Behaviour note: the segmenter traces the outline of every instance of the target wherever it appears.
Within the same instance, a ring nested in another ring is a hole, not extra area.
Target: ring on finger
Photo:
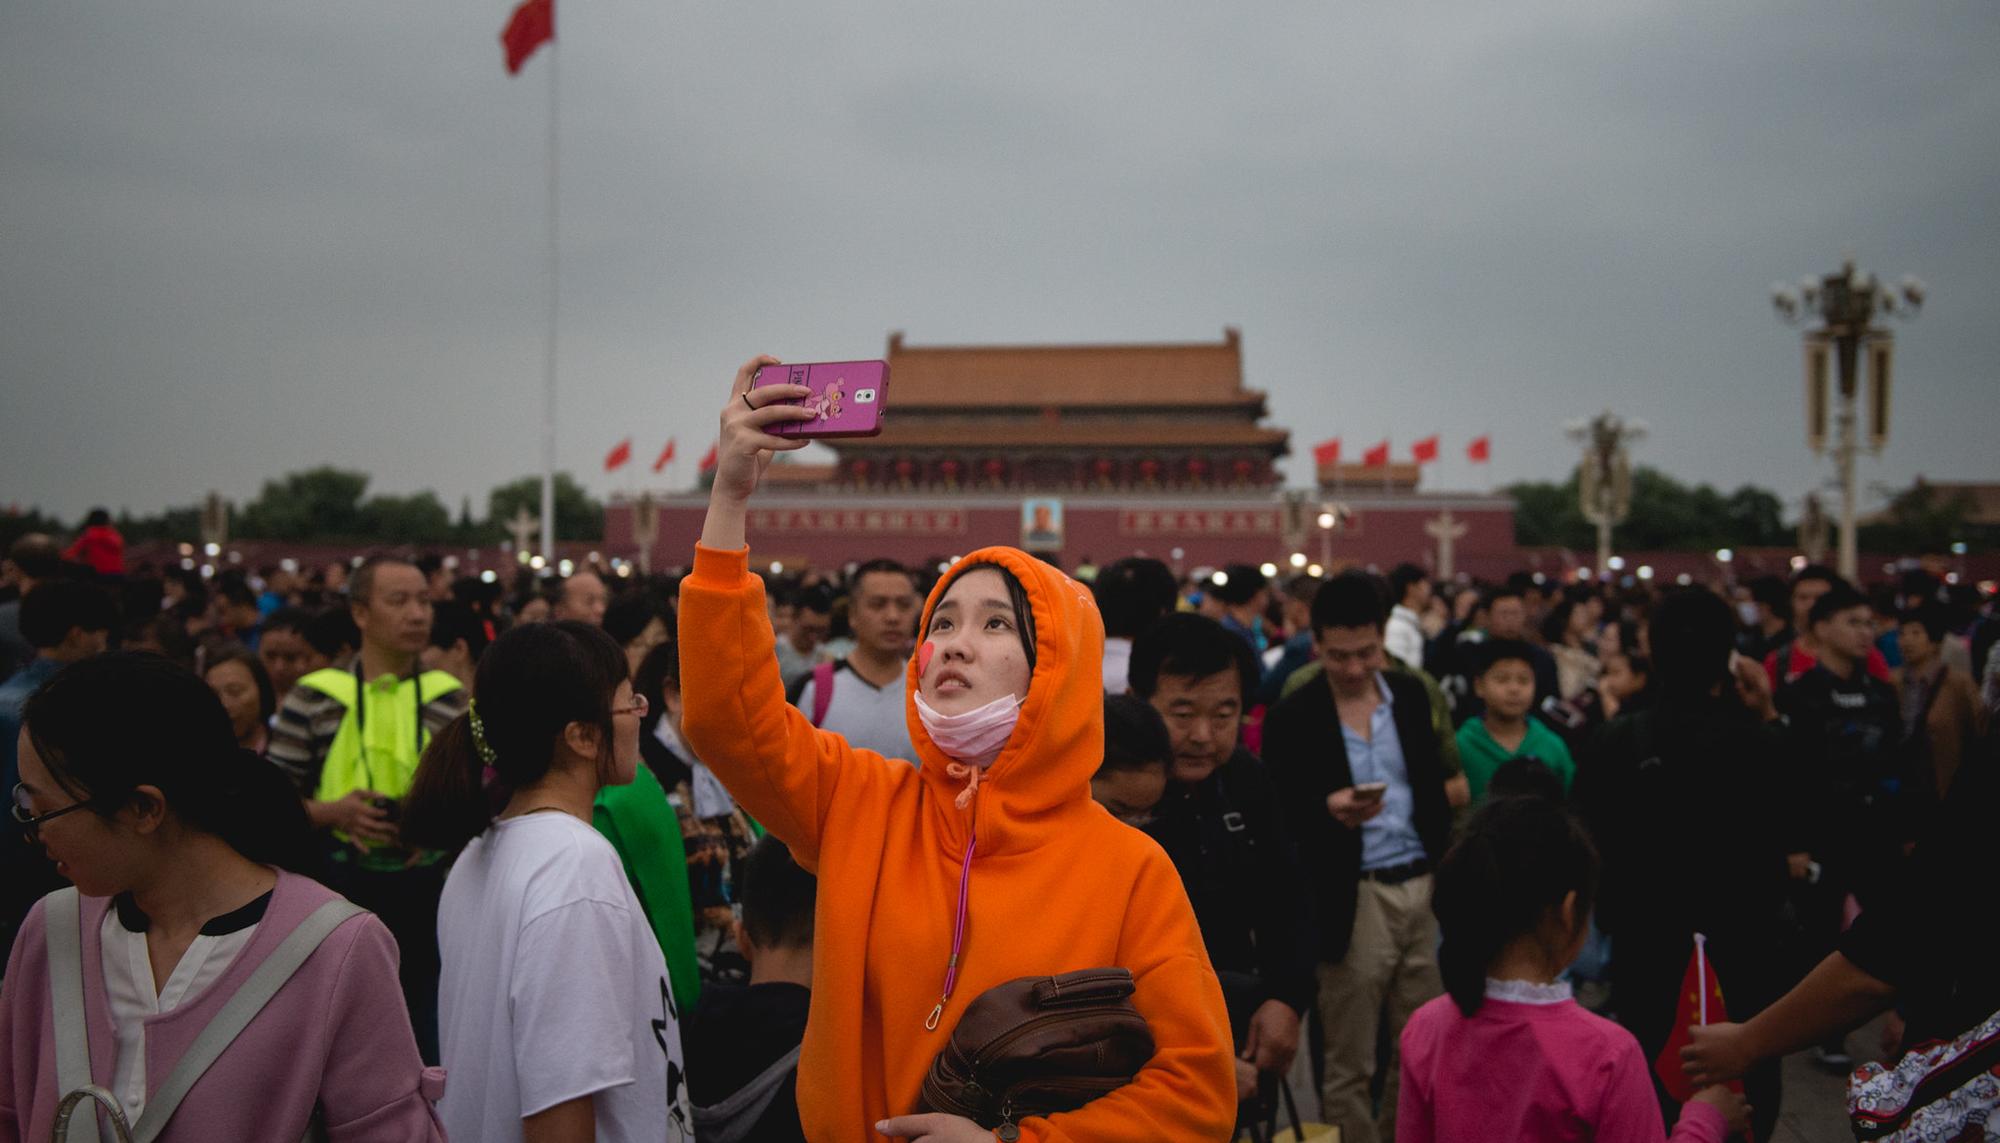
[[[744,403],[752,412],[757,411],[758,407],[753,404],[750,400],[747,392],[741,395]]]

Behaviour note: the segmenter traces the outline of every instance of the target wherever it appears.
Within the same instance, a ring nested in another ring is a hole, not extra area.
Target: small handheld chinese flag
[[[1412,458],[1419,464],[1437,461],[1439,446],[1439,438],[1434,435],[1415,442],[1412,446]]]
[[[717,453],[718,445],[712,444],[710,448],[704,455],[699,463],[699,471],[704,474],[714,471],[718,465]]]
[[[525,63],[541,45],[554,40],[554,0],[525,0],[513,12],[501,36],[506,68],[510,75],[518,74]]]
[[[1698,933],[1694,935],[1694,946],[1679,995],[1672,1033],[1655,1062],[1655,1071],[1668,1093],[1684,1104],[1696,1094],[1697,1089],[1684,1068],[1680,1050],[1691,1043],[1690,1026],[1729,1022],[1720,984],[1706,958],[1705,935]],[[1728,1083],[1731,1089],[1740,1093],[1743,1089],[1741,1080]]]
[[[1390,443],[1387,439],[1376,446],[1367,450],[1364,454],[1363,461],[1366,467],[1384,467],[1389,463],[1390,453]]]
[[[652,472],[657,473],[663,470],[666,465],[671,462],[675,454],[675,440],[671,437],[652,466]]]
[[[1469,443],[1467,447],[1467,456],[1469,461],[1476,463],[1484,463],[1490,461],[1490,437],[1482,435]]]
[[[1341,447],[1340,438],[1336,437],[1321,442],[1313,447],[1313,454],[1316,466],[1325,467],[1338,463],[1340,457]]]
[[[629,461],[632,453],[632,440],[628,437],[608,453],[604,461],[604,467],[607,472],[614,471]]]

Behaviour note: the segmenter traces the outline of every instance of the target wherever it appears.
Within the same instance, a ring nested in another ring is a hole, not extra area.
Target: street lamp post
[[[1855,457],[1860,448],[1856,407],[1864,349],[1868,367],[1868,450],[1878,455],[1887,438],[1893,340],[1891,332],[1873,323],[1877,315],[1914,318],[1926,299],[1926,288],[1918,279],[1906,275],[1895,288],[1879,282],[1849,258],[1838,272],[1824,278],[1806,277],[1797,288],[1779,284],[1772,289],[1772,302],[1781,319],[1793,324],[1817,322],[1804,333],[1808,445],[1817,456],[1827,451],[1829,356],[1836,365],[1839,396],[1832,447],[1841,493],[1837,566],[1840,574],[1852,581],[1858,578]]]
[[[1631,499],[1631,470],[1628,445],[1646,436],[1644,422],[1624,419],[1608,410],[1587,421],[1573,421],[1565,427],[1569,436],[1583,445],[1583,456],[1578,467],[1580,511],[1585,519],[1597,529],[1597,574],[1604,576],[1612,558],[1612,529],[1629,515]]]

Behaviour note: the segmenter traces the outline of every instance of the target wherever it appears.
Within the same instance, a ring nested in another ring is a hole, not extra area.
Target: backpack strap
[[[364,910],[341,898],[324,903],[294,929],[234,993],[176,1063],[145,1108],[133,1132],[134,1143],[153,1143],[200,1076],[207,1070],[336,928]]]
[[[44,916],[56,1058],[56,1086],[65,1096],[93,1086],[84,995],[81,944],[81,913],[79,892],[73,885],[51,893],[45,899]],[[98,1119],[93,1107],[77,1122],[71,1137],[86,1143],[98,1143]]]
[[[836,664],[830,661],[815,664],[812,673],[814,691],[811,721],[815,727],[822,726],[831,704]]]

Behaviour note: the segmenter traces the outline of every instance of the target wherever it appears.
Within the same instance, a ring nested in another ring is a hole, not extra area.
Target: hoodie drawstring
[[[969,825],[967,845],[963,856],[952,949],[945,976],[942,996],[924,1023],[927,1031],[935,1031],[938,1027],[946,1005],[952,997],[957,981],[967,920],[970,869],[976,842],[976,830]],[[964,809],[978,789],[979,769],[963,767],[953,764],[951,768],[953,777],[960,777],[956,770],[972,769],[971,781],[958,798],[959,808]]]
[[[954,779],[966,781],[966,787],[956,796],[955,803],[956,808],[963,811],[969,808],[979,788],[985,767],[967,765],[953,761],[947,763],[946,770],[948,776]]]

